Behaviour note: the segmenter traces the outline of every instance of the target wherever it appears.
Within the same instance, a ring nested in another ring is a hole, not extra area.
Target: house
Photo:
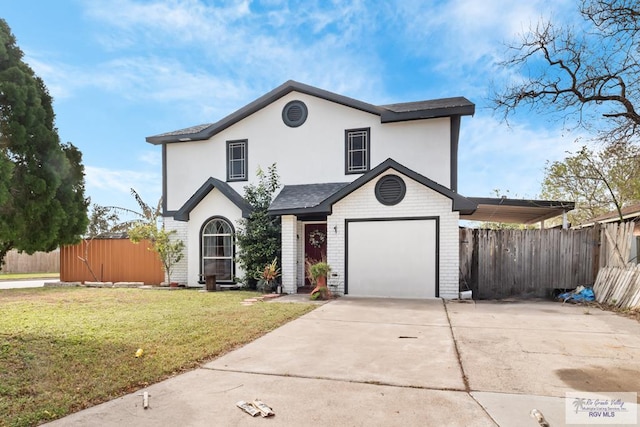
[[[282,218],[282,283],[284,292],[295,293],[305,285],[305,260],[325,257],[333,269],[329,282],[339,294],[406,298],[458,297],[458,223],[462,215],[470,220],[479,204],[457,193],[457,163],[458,141],[462,117],[474,115],[475,105],[462,97],[384,105],[373,105],[294,81],[289,81],[217,122],[148,137],[147,142],[162,146],[163,172],[163,206],[165,226],[174,230],[186,244],[185,257],[174,271],[174,278],[191,286],[201,286],[203,275],[215,274],[219,284],[230,283],[243,274],[234,257],[237,250],[233,237],[241,219],[249,214],[250,208],[241,195],[245,186],[256,181],[256,170],[276,163],[283,186],[270,207],[270,212]]]
[[[620,224],[625,223],[632,223],[633,236],[629,245],[629,262],[640,263],[640,203],[635,203],[620,209],[619,213],[617,209],[587,220],[572,228],[586,228],[593,227],[597,224],[603,225],[607,224],[616,223]]]
[[[640,236],[640,224],[639,220],[640,216],[640,203],[634,203],[634,204],[621,208],[619,213],[618,210],[614,210],[587,220],[573,228],[582,228],[591,227],[597,224],[602,224],[626,222],[635,222],[634,231],[634,236]]]

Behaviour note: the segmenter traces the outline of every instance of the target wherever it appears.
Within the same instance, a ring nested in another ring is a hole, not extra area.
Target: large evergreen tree
[[[84,171],[79,150],[71,144],[61,144],[57,132],[51,98],[44,83],[22,59],[23,55],[6,21],[0,19],[0,264],[8,251],[14,248],[29,253],[54,250],[58,245],[76,243],[88,225],[87,210],[88,202],[84,194]]]

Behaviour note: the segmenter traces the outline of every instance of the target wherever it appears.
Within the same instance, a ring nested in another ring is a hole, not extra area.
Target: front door
[[[314,261],[326,260],[327,248],[326,237],[327,239],[327,227],[326,223],[313,223],[309,224],[305,224],[304,228],[305,244],[305,261]],[[305,262],[305,285],[311,285],[311,281],[309,277]]]

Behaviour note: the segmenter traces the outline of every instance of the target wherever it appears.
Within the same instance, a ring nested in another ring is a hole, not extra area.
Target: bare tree
[[[597,132],[598,139],[606,143],[615,142],[637,142],[637,132],[640,121],[639,103],[640,99],[640,2],[636,0],[580,0],[579,13],[583,19],[581,27],[559,26],[549,21],[542,21],[522,36],[520,41],[510,46],[511,56],[499,65],[521,73],[512,83],[496,91],[490,96],[495,110],[501,112],[506,119],[520,107],[528,107],[537,112],[560,112],[566,123],[575,120],[576,125]]]

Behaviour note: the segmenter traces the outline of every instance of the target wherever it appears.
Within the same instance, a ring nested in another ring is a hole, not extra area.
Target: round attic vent
[[[394,205],[403,200],[406,192],[406,186],[403,180],[399,177],[395,175],[385,175],[376,183],[375,190],[375,194],[378,201],[385,205]]]
[[[303,102],[298,100],[288,102],[283,109],[282,113],[282,117],[285,124],[290,127],[297,127],[302,125],[306,121],[308,113],[307,107]]]

